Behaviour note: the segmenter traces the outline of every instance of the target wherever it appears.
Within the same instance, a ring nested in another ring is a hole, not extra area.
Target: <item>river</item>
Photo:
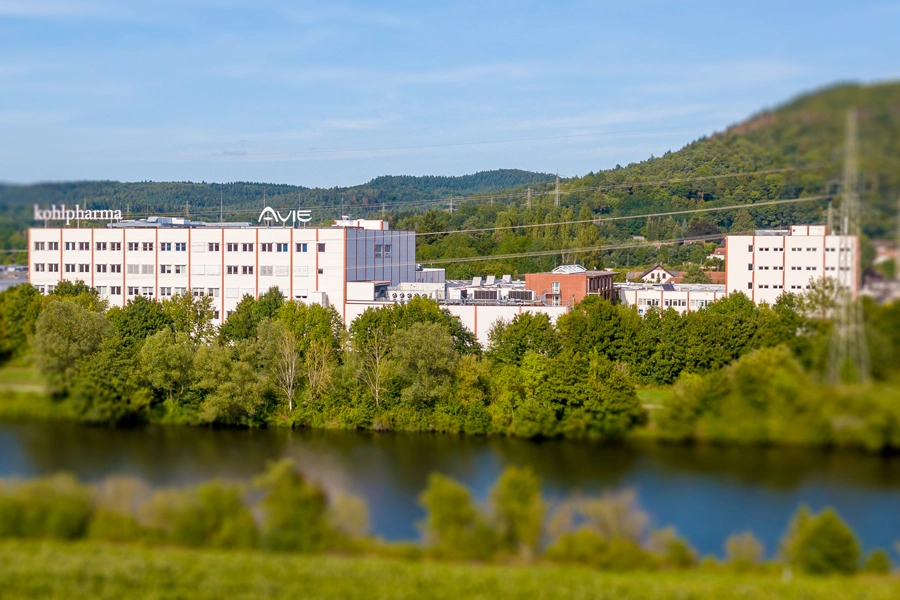
[[[362,497],[368,503],[373,532],[388,539],[417,539],[416,524],[424,515],[416,500],[431,472],[438,471],[462,480],[481,501],[505,465],[530,465],[539,476],[550,501],[575,492],[594,493],[604,490],[633,489],[656,526],[674,526],[703,554],[722,555],[724,540],[732,533],[749,529],[765,542],[767,554],[772,555],[791,516],[801,502],[816,510],[831,505],[853,526],[866,548],[881,547],[891,550],[900,538],[900,457],[887,458],[846,451],[824,451],[800,449],[689,447],[650,444],[610,446],[586,442],[564,441],[529,442],[518,439],[308,430],[216,430],[201,428],[149,426],[135,429],[108,429],[64,423],[0,423],[0,477],[26,477],[67,471],[90,483],[114,474],[138,476],[155,486],[188,485],[216,478],[246,482],[264,470],[267,460],[292,457],[306,474],[329,489],[339,489]]]

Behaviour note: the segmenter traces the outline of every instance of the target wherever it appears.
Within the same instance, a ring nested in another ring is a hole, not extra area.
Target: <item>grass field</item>
[[[70,415],[66,405],[53,402],[47,395],[43,378],[35,367],[27,362],[6,364],[0,370],[0,421],[68,419]]]
[[[642,573],[600,573],[580,568],[545,566],[483,566],[351,557],[286,555],[257,552],[225,552],[84,543],[0,541],[0,596],[4,598],[63,598],[67,600],[110,598],[372,598],[455,598],[666,599],[724,600],[835,599],[887,600],[898,597],[898,582],[893,578],[819,579],[796,578],[788,583],[775,576],[696,572]]]

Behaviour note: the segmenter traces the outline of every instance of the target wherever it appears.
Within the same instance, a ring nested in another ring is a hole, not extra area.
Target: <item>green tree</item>
[[[107,312],[107,316],[117,333],[125,345],[132,346],[141,343],[144,339],[169,326],[169,318],[164,310],[163,304],[142,296],[135,296],[123,308],[113,307]]]
[[[818,515],[813,514],[804,505],[798,511],[791,523],[782,545],[783,551],[790,563],[807,573],[821,575],[836,573],[841,574],[851,574],[857,571],[861,552],[859,542],[851,529],[837,514],[833,509],[827,508]]]
[[[79,418],[82,422],[114,425],[140,422],[146,418],[146,413],[152,401],[152,394],[139,378],[140,369],[133,351],[127,347],[122,339],[113,334],[105,337],[96,352],[87,355],[78,362],[76,375],[70,389],[70,398]]]
[[[748,571],[756,568],[761,564],[765,556],[764,545],[752,532],[748,531],[739,534],[735,534],[729,537],[725,543],[725,553],[726,559],[729,565],[736,570],[741,571]]]
[[[292,461],[286,459],[281,461],[270,463],[265,474],[258,478],[254,484],[265,494],[260,504],[263,516],[263,544],[266,549],[280,551],[315,552],[324,549],[329,541],[330,529],[328,523],[328,500],[322,490],[306,481],[296,468]]]
[[[410,407],[418,409],[432,407],[447,396],[450,390],[457,362],[457,357],[451,337],[442,326],[436,323],[425,322],[413,324],[408,328],[398,330],[392,337],[393,356],[396,367],[397,379],[402,390],[401,395],[403,402]]]
[[[541,536],[546,507],[541,497],[540,481],[530,468],[507,467],[502,474],[491,491],[490,498],[494,518],[501,545],[506,551],[526,557],[535,557]]]
[[[698,264],[690,264],[682,273],[682,283],[689,284],[708,284],[712,282],[707,272],[702,269]]]
[[[431,474],[425,489],[419,499],[427,514],[423,527],[426,542],[437,556],[447,558],[472,559],[487,559],[496,551],[496,535],[474,504],[470,493],[464,486],[450,478],[439,474]]]
[[[176,333],[168,329],[164,329],[146,338],[138,353],[138,362],[142,376],[157,391],[164,394],[169,410],[179,403],[192,381],[194,357],[197,348],[186,333]]]
[[[207,296],[193,297],[190,290],[163,301],[163,308],[167,318],[175,332],[188,334],[194,343],[205,343],[211,341],[215,333],[215,328],[212,321],[216,316],[216,312],[213,307],[212,298]]]
[[[43,303],[42,295],[35,287],[29,284],[20,284],[11,287],[0,293],[0,363],[12,358],[26,355],[29,349],[29,339],[35,334],[35,325]]]
[[[74,282],[67,280],[62,280],[56,286],[53,291],[48,294],[48,301],[52,301],[52,299],[65,299],[75,303],[84,308],[93,312],[102,313],[106,311],[108,307],[108,302],[100,297],[96,289],[92,288],[81,280]]]
[[[39,369],[45,374],[54,393],[61,394],[68,389],[75,375],[75,368],[78,360],[88,356],[98,349],[104,336],[110,329],[110,324],[104,316],[67,300],[58,300],[47,303],[35,324],[34,351],[35,362]]]
[[[890,558],[887,552],[882,549],[875,549],[869,554],[864,563],[862,570],[867,573],[888,575],[892,570],[892,566]]]
[[[559,352],[561,348],[559,337],[555,328],[546,314],[526,312],[514,316],[510,322],[499,320],[493,325],[488,334],[490,345],[487,354],[493,361],[498,363],[519,365],[527,352],[533,352],[545,356],[553,356]]]

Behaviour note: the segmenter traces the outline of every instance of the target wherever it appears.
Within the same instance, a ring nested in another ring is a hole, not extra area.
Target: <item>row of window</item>
[[[759,247],[756,251],[767,251],[784,252],[785,248],[773,247],[775,248],[763,247]],[[820,250],[816,247],[806,247],[805,250],[809,252],[817,252]],[[823,250],[827,252],[835,252],[839,249],[832,247],[827,247]],[[790,251],[802,251],[805,249],[801,247],[791,247]],[[753,245],[748,245],[748,251],[753,253],[754,249]],[[852,249],[845,247],[840,251],[848,252]]]
[[[197,242],[192,244],[192,252],[219,252],[221,243],[216,242]],[[261,252],[272,252],[287,253],[289,249],[289,243],[260,243]],[[159,250],[163,252],[173,251],[182,252],[187,250],[187,242],[159,242]],[[154,248],[154,242],[127,242],[126,250],[133,252],[138,251],[152,252]],[[237,252],[239,248],[244,252],[253,252],[255,243],[226,243],[226,252]],[[95,250],[100,251],[120,251],[122,247],[122,242],[95,242]],[[90,251],[90,242],[64,242],[64,250],[71,251]],[[50,250],[59,250],[59,242],[51,242],[35,241],[33,249],[37,251]],[[391,244],[382,245],[375,244],[376,257],[391,257]],[[297,253],[304,253],[308,251],[308,243],[295,243]],[[317,243],[317,252],[325,252],[326,243]]]
[[[259,276],[290,276],[290,267],[286,265],[276,266],[259,266]],[[126,273],[132,275],[154,275],[154,264],[128,264]],[[192,275],[220,275],[220,265],[210,265],[194,264],[191,271]],[[254,275],[254,265],[244,266],[228,265],[225,270],[227,275]],[[70,273],[90,273],[90,263],[65,263],[63,272]],[[159,265],[159,274],[186,274],[188,270],[186,265]],[[122,273],[122,264],[99,264],[95,265],[95,273]],[[59,272],[59,263],[34,263],[34,272]],[[305,266],[294,266],[294,273],[295,277],[305,277],[309,275],[309,268]],[[319,268],[317,274],[324,274],[324,269]]]

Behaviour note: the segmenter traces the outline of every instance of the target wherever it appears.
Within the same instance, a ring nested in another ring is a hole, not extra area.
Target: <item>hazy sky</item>
[[[0,0],[0,181],[19,182],[72,179],[258,181],[320,186],[353,185],[379,175],[456,175],[497,168],[514,168],[577,175],[661,154],[813,88],[843,80],[871,81],[900,78],[900,2],[724,2],[445,2],[317,3],[253,1]]]

